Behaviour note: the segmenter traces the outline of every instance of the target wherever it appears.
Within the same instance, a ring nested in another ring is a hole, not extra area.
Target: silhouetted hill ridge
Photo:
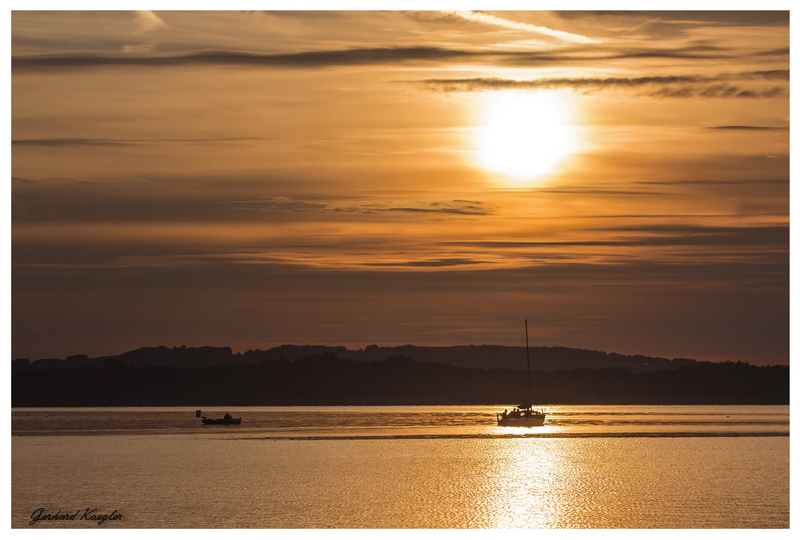
[[[370,345],[362,349],[352,350],[342,346],[308,345],[292,345],[288,344],[265,350],[249,350],[244,353],[233,353],[230,347],[165,347],[143,347],[114,356],[126,366],[165,366],[198,368],[224,365],[257,363],[272,359],[282,359],[291,361],[310,356],[330,353],[360,361],[382,361],[392,356],[408,356],[418,361],[450,364],[458,367],[519,369],[525,367],[525,347],[495,345],[431,346],[408,345],[385,347]],[[531,368],[543,371],[582,368],[627,368],[635,372],[648,372],[673,369],[697,364],[697,360],[682,358],[671,359],[638,355],[628,355],[556,346],[552,347],[530,347]],[[108,357],[90,358],[86,355],[74,355],[63,359],[40,359],[30,363],[25,359],[16,359],[15,364],[20,367],[28,362],[33,369],[51,369],[55,367],[100,367]]]

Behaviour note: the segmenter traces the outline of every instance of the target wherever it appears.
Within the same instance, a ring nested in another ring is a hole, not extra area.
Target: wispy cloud
[[[778,127],[758,126],[736,125],[731,125],[727,126],[710,126],[705,129],[728,130],[741,130],[745,131],[752,130],[758,131],[759,130],[788,130],[788,127]]]
[[[152,144],[175,143],[194,143],[250,141],[267,140],[273,140],[270,138],[249,138],[242,137],[238,138],[206,138],[184,139],[108,139],[74,138],[54,138],[32,139],[22,139],[12,140],[12,145],[39,146],[59,147],[82,146],[139,146]]]
[[[753,98],[766,98],[784,95],[785,90],[779,86],[759,90],[747,89],[724,82],[738,79],[751,80],[761,78],[772,80],[777,77],[775,72],[748,72],[741,74],[726,74],[713,77],[693,75],[631,77],[586,78],[545,78],[526,80],[520,80],[497,78],[426,79],[421,83],[429,87],[447,92],[465,92],[518,89],[522,90],[553,89],[568,89],[585,92],[612,89],[633,89],[647,87],[661,87],[648,93],[653,96],[682,98],[690,97]]]
[[[132,146],[137,144],[131,141],[126,141],[106,139],[90,139],[68,138],[49,138],[45,139],[24,139],[12,140],[12,145],[35,146],[57,147],[72,146]]]
[[[486,261],[481,261],[463,258],[446,258],[444,259],[434,259],[426,260],[404,261],[382,262],[362,262],[360,266],[387,267],[416,267],[420,268],[433,267],[451,267],[479,265],[486,264]]]
[[[788,253],[789,241],[789,226],[722,227],[683,225],[642,225],[633,227],[608,227],[590,229],[595,233],[633,233],[634,235],[609,239],[565,241],[492,241],[470,242],[442,242],[448,246],[467,246],[485,248],[587,247],[628,247],[707,246],[729,247],[733,246],[771,248],[784,248]]]
[[[463,215],[488,215],[493,212],[482,203],[471,201],[436,201],[432,202],[412,201],[341,201],[335,202],[313,201],[304,201],[283,197],[279,197],[258,201],[247,201],[235,203],[236,209],[263,212],[288,212],[295,213],[318,212],[332,212],[346,214],[428,214],[433,215],[440,214]]]
[[[737,98],[752,99],[780,97],[784,95],[784,89],[777,87],[761,90],[744,89],[739,87],[725,84],[719,84],[700,88],[684,87],[674,88],[666,87],[650,94],[651,96],[656,97],[687,98],[694,97],[717,98]]]
[[[159,28],[169,28],[169,26],[158,16],[152,11],[136,11],[136,22],[137,32],[140,33],[147,32]]]
[[[570,42],[579,43],[598,43],[598,40],[579,35],[521,22],[515,21],[476,11],[468,10],[456,10],[452,11],[444,11],[443,13],[455,16],[467,21],[481,23],[504,28],[523,31],[556,38]]]
[[[384,213],[452,214],[467,215],[487,215],[492,213],[480,203],[468,203],[453,201],[454,202],[402,203],[398,204],[374,203],[360,204],[356,206],[335,208],[339,211],[375,214]]]

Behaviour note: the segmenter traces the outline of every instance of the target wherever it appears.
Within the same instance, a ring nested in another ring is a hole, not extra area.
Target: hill
[[[331,354],[359,361],[383,361],[392,356],[406,356],[422,362],[442,363],[460,367],[491,369],[520,369],[525,367],[526,357],[524,347],[481,345],[438,347],[427,347],[410,345],[390,347],[368,346],[362,349],[352,350],[346,348],[320,345],[283,345],[265,350],[249,350],[244,353],[233,353],[229,347],[145,347],[123,353],[114,357],[128,367],[161,366],[200,368],[236,364],[251,364],[278,359],[292,361],[314,355]],[[637,355],[633,356],[564,347],[530,347],[531,368],[542,371],[584,368],[626,368],[638,373],[675,369],[696,364],[695,360],[682,358],[670,359]],[[63,359],[41,359],[31,362],[25,358],[13,361],[18,368],[49,369],[57,367],[100,367],[108,357],[90,358],[86,355],[74,355]]]

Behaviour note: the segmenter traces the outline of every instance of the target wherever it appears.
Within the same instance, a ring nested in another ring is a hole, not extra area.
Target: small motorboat
[[[241,423],[242,417],[234,418],[227,415],[225,417],[217,419],[208,418],[204,416],[202,418],[202,423],[205,425],[237,425]]]

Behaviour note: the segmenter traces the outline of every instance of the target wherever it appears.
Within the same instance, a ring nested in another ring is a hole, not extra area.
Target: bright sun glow
[[[481,124],[477,131],[477,157],[482,167],[508,176],[507,182],[513,184],[524,184],[550,173],[578,148],[576,129],[572,124],[572,107],[567,95],[550,91],[529,92],[491,92],[486,94],[483,106]]]

